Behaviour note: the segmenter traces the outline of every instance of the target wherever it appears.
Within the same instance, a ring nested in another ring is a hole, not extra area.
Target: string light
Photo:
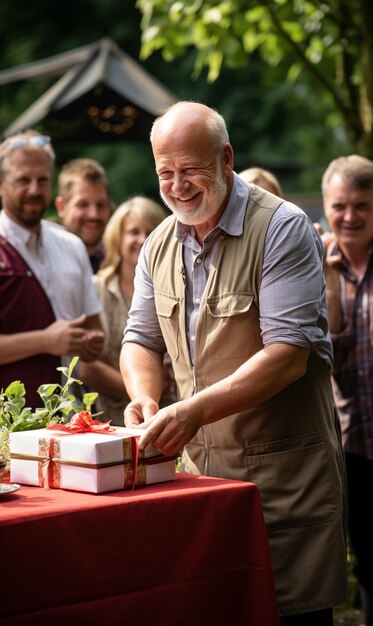
[[[110,104],[102,108],[95,106],[90,106],[87,111],[90,121],[95,128],[104,133],[109,133],[111,132],[119,135],[124,133],[132,127],[138,115],[137,109],[132,105],[126,105],[122,107],[118,107],[112,104]]]

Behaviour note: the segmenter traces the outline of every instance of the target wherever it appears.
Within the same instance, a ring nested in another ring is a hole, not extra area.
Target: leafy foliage
[[[164,59],[170,61],[183,54],[192,46],[197,51],[195,67],[198,74],[204,67],[208,67],[208,79],[211,83],[219,77],[223,64],[239,69],[249,62],[252,54],[257,51],[262,59],[270,66],[275,67],[285,64],[287,68],[287,78],[294,83],[304,72],[325,92],[343,121],[347,132],[356,149],[367,156],[373,156],[372,112],[373,108],[373,43],[371,35],[373,24],[373,6],[369,0],[324,0],[320,3],[306,0],[191,0],[137,0],[137,5],[142,13],[142,42],[141,55],[144,60],[156,51],[161,51]]]
[[[180,98],[201,101],[219,110],[226,120],[235,154],[235,171],[257,164],[271,169],[279,176],[285,193],[319,191],[321,174],[330,159],[352,150],[344,120],[329,94],[303,66],[294,49],[279,38],[264,2],[253,0],[178,2],[147,0],[144,4],[161,40],[176,48],[165,61],[165,48],[155,47],[150,57],[140,59],[145,69]],[[143,15],[136,0],[80,0],[65,0],[62,6],[42,0],[32,6],[23,0],[15,12],[13,0],[1,0],[0,5],[0,70],[43,59],[93,42],[107,35],[135,60],[139,60],[141,37],[140,25]],[[57,156],[57,173],[66,160],[86,155],[98,159],[107,170],[114,202],[118,204],[132,195],[144,194],[159,200],[158,185],[149,143],[134,145],[124,141],[116,145],[109,143],[97,145],[77,141],[73,145],[52,136]],[[0,133],[57,81],[58,76],[47,76],[0,85]],[[295,39],[300,36],[296,20],[291,20],[291,12],[294,2],[277,2],[279,10]],[[208,82],[209,67],[200,56],[199,41],[207,54],[214,53],[217,79]],[[180,13],[185,5],[189,5],[190,38],[184,42],[184,14]],[[334,83],[334,60],[330,53],[327,67],[324,53],[320,62]],[[201,11],[206,9],[207,24],[198,29]],[[173,15],[170,30],[162,32],[169,13]],[[247,27],[247,11],[252,22],[251,32]],[[355,15],[361,10],[356,6],[353,20],[365,20]],[[38,126],[39,132],[47,132],[42,121]],[[202,39],[204,33],[211,34],[211,41]],[[155,14],[163,6],[163,15]],[[310,10],[315,7],[317,3],[310,3]],[[222,13],[222,21],[215,19]],[[175,19],[180,19],[176,29]],[[30,23],[38,25],[30,29]]]
[[[5,390],[0,392],[0,427],[4,427],[9,431],[21,431],[45,428],[49,422],[66,423],[73,412],[78,412],[84,409],[90,412],[92,405],[98,396],[96,392],[84,393],[83,401],[77,400],[70,390],[71,385],[75,384],[82,385],[82,382],[71,375],[78,361],[78,357],[74,357],[68,367],[60,367],[56,368],[66,379],[65,385],[55,384],[43,384],[37,389],[44,406],[32,410],[25,405],[26,388],[21,381],[12,381]]]

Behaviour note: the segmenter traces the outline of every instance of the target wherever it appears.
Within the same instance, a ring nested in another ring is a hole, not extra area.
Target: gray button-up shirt
[[[306,214],[294,204],[284,201],[272,217],[265,240],[262,277],[259,295],[260,326],[263,344],[285,343],[315,350],[330,369],[332,362],[332,347],[328,329],[323,268],[324,245]],[[194,362],[194,343],[196,323],[202,296],[217,243],[220,238],[241,236],[250,187],[235,174],[233,187],[228,204],[217,226],[205,237],[202,246],[196,241],[194,228],[176,222],[175,237],[182,242],[186,284],[186,324],[191,358]],[[135,292],[123,340],[140,343],[150,349],[160,352],[166,351],[154,304],[153,284],[149,274],[146,257],[146,247],[153,234],[152,233],[142,248],[136,270]]]

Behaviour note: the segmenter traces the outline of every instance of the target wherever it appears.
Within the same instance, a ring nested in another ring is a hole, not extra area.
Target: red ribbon
[[[49,422],[46,429],[56,430],[73,434],[91,432],[104,434],[113,432],[116,429],[110,425],[111,420],[104,423],[98,420],[93,420],[91,414],[86,411],[82,411],[79,413],[74,414],[69,423],[65,424],[61,424],[53,422]]]
[[[139,446],[137,437],[131,437],[131,450],[132,472],[132,482],[131,489],[134,490],[136,482],[137,471],[139,454]]]
[[[48,457],[43,461],[42,468],[42,474],[43,486],[47,489],[55,487],[54,474],[54,464],[53,460],[54,452],[54,447],[55,439],[52,437],[49,442],[48,453]]]

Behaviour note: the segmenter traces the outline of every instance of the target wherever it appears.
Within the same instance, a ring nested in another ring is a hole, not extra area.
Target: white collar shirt
[[[47,220],[42,220],[38,235],[24,228],[8,217],[3,209],[0,213],[0,233],[17,251],[23,258],[47,294],[54,312],[56,319],[73,319],[84,313],[89,316],[101,313],[102,307],[96,293],[91,280],[92,271],[86,247],[80,238],[67,231],[59,225]]]

